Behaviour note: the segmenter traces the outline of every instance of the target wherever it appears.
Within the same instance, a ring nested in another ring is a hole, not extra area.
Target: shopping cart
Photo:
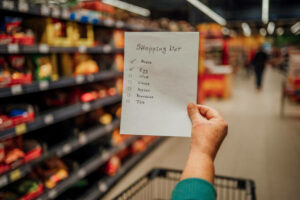
[[[169,200],[171,196],[172,191],[179,180],[181,175],[182,171],[178,170],[162,169],[153,169],[144,176],[131,185],[113,200]],[[215,186],[217,193],[217,200],[256,200],[255,190],[255,186],[254,181],[245,179],[227,177],[223,176],[215,176]]]

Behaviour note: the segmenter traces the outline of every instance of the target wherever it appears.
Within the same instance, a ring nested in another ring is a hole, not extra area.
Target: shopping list
[[[197,94],[198,56],[199,38],[199,33],[191,32],[125,32],[125,39],[124,75],[123,82],[122,113],[120,130],[121,134],[143,135],[174,136],[190,137],[191,131],[191,123],[188,117],[186,107],[189,102],[196,102]]]

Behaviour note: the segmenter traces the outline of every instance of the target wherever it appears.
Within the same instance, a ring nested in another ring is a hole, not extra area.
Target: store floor
[[[229,124],[229,134],[220,150],[216,160],[216,173],[222,175],[237,177],[250,178],[255,181],[258,200],[296,200],[300,198],[300,106],[296,107],[288,104],[286,111],[287,115],[284,119],[279,117],[280,93],[282,76],[269,68],[266,72],[264,89],[261,93],[257,93],[254,89],[253,82],[253,77],[248,79],[240,75],[236,76],[233,85],[233,98],[226,100],[210,100],[205,103],[214,107],[220,111]],[[189,139],[185,138],[170,138],[165,142],[133,169],[127,175],[104,199],[106,200],[111,199],[130,184],[149,170],[155,167],[161,167],[179,169],[183,168],[187,157],[189,146]]]

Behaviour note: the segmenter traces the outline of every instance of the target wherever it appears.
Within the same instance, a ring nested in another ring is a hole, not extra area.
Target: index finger
[[[219,112],[216,110],[207,106],[203,105],[197,105],[198,108],[201,114],[202,115],[209,120],[212,119],[223,119]]]

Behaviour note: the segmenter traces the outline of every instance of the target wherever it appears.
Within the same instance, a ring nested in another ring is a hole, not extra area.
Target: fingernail
[[[194,103],[190,102],[188,105],[188,109],[194,109],[192,108],[196,105]]]

